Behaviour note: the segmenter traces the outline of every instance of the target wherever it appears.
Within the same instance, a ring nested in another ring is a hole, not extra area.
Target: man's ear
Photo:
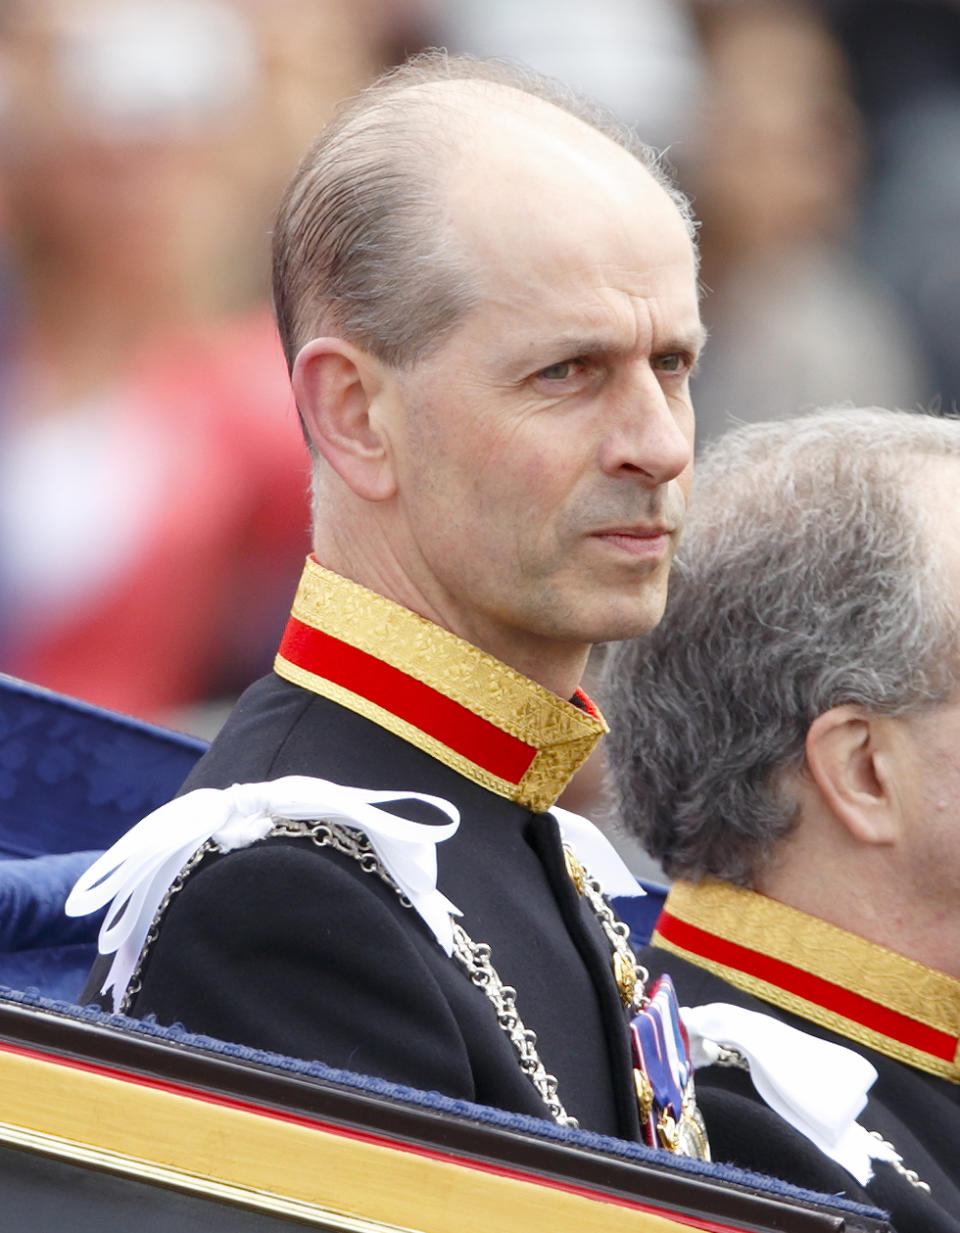
[[[900,828],[895,776],[896,761],[890,743],[893,734],[890,721],[874,716],[853,705],[840,705],[819,715],[810,726],[806,740],[806,761],[809,773],[829,810],[858,842],[875,845],[895,843]]]
[[[341,338],[317,338],[305,344],[296,357],[291,380],[298,408],[306,430],[315,448],[352,491],[366,500],[378,501],[392,497],[396,487],[389,441],[382,419],[380,402],[384,394],[385,367],[372,356]]]

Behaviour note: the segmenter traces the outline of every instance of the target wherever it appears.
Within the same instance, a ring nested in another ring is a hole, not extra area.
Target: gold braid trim
[[[433,736],[354,691],[307,670],[278,655],[274,669],[279,675],[311,691],[324,695],[384,727],[488,789],[538,812],[552,805],[608,728],[605,722],[556,695],[462,639],[388,599],[321,567],[312,557],[307,559],[291,615],[304,624],[354,646],[440,693],[534,749],[536,753],[518,785],[498,777]]]
[[[672,887],[663,910],[671,916],[721,939],[782,962],[901,1015],[922,1026],[960,1040],[960,981],[833,925],[757,893],[712,879],[695,885],[678,880]],[[652,943],[704,969],[748,993],[915,1068],[960,1083],[960,1044],[951,1059],[942,1058],[769,980],[719,960],[706,941],[702,948],[691,949],[667,938],[657,930]]]

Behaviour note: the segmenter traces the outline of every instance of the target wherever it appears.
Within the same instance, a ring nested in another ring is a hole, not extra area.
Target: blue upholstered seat
[[[78,994],[94,957],[99,918],[68,919],[63,913],[64,898],[83,869],[142,816],[173,795],[206,745],[202,742],[0,675],[0,983],[19,989],[36,988],[48,996],[70,1000]]]
[[[612,898],[612,905],[620,919],[630,927],[630,943],[637,951],[648,943],[664,904],[668,888],[661,884],[641,878],[637,879],[645,892],[645,896],[633,898],[619,897]]]
[[[101,852],[138,820],[174,794],[205,747],[205,742],[124,716],[0,675],[0,983],[16,989],[36,988],[46,996],[69,1000],[77,996],[94,957],[99,916],[70,920],[63,915],[63,901],[78,876]],[[635,946],[645,944],[664,900],[665,888],[646,882],[647,897],[615,902],[621,917],[630,925]]]
[[[105,848],[148,811],[172,796],[206,746],[203,742],[0,675],[0,858],[25,857]]]

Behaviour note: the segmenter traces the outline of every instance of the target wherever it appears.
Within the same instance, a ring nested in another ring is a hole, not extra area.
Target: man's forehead
[[[525,317],[561,332],[609,328],[612,317],[635,316],[625,297],[669,297],[674,303],[670,316],[683,318],[681,329],[700,339],[695,250],[685,219],[664,187],[633,153],[585,122],[549,102],[500,83],[466,80],[411,86],[433,101],[444,99],[444,122],[462,125],[462,140],[446,146],[453,151],[442,184],[445,218],[483,305],[515,316],[517,327]]]
[[[445,190],[450,222],[468,243],[488,248],[487,258],[515,244],[525,246],[533,238],[540,249],[580,247],[584,257],[591,260],[594,236],[617,232],[626,240],[639,220],[652,220],[673,226],[689,242],[686,227],[675,204],[646,168],[627,152],[598,134],[585,138],[575,130],[530,124],[485,132],[469,157],[461,157],[452,168]]]
[[[684,293],[697,302],[695,246],[675,204],[647,170],[624,154],[627,164],[592,162],[584,150],[569,152],[559,146],[546,150],[541,146],[526,158],[515,157],[515,150],[494,156],[481,167],[473,166],[449,188],[450,221],[474,267],[480,270],[486,298],[509,287],[521,300],[566,291],[603,296],[605,288],[643,296],[657,293],[670,280],[673,296],[681,279]],[[599,302],[597,311],[606,316],[606,306]]]
[[[402,96],[413,117],[422,105],[424,121],[435,137],[438,122],[444,131],[443,151],[457,151],[449,164],[449,187],[454,194],[459,184],[473,196],[479,187],[488,188],[493,195],[508,188],[512,181],[526,181],[555,167],[576,169],[579,175],[596,176],[602,166],[608,175],[634,175],[654,181],[634,153],[576,114],[545,98],[508,84],[490,80],[467,78],[416,83],[406,88]]]

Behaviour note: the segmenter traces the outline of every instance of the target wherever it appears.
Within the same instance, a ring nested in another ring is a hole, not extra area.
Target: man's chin
[[[607,614],[592,627],[592,632],[586,640],[594,644],[599,643],[623,641],[648,635],[658,625],[663,615],[665,604],[665,598],[654,600],[640,608],[618,614]]]

